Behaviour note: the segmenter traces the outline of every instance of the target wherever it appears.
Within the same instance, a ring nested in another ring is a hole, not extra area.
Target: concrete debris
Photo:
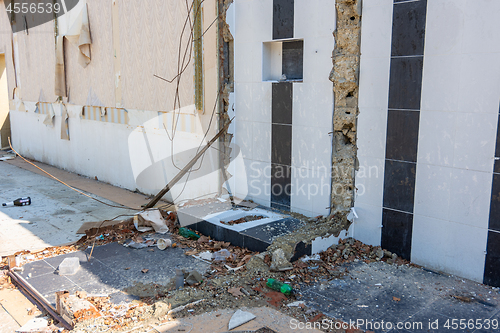
[[[288,307],[301,307],[305,306],[305,302],[303,301],[298,301],[294,302],[287,304]]]
[[[315,254],[310,256],[305,256],[301,258],[301,261],[305,262],[310,261],[320,261],[321,259],[319,254]]]
[[[76,295],[72,295],[67,291],[56,292],[56,310],[66,322],[73,326],[78,322],[101,317],[100,313],[97,309],[95,305],[90,302],[86,299],[81,299]]]
[[[192,286],[200,283],[203,282],[203,278],[201,274],[198,272],[194,270],[189,273],[185,279],[185,281],[188,285]]]
[[[271,268],[270,266],[271,271],[282,271],[294,269],[292,265],[286,257],[284,252],[283,249],[279,248],[273,252],[272,257]]]
[[[228,330],[231,330],[244,324],[256,318],[256,316],[249,312],[244,311],[240,310],[237,310],[231,318],[228,325]]]
[[[61,263],[59,266],[58,271],[59,269],[59,275],[73,275],[76,273],[80,266],[79,258],[75,257],[71,257],[69,258],[65,258]]]
[[[143,232],[152,230],[152,228],[158,233],[163,234],[167,233],[169,230],[163,217],[161,213],[158,209],[153,210],[149,210],[134,216],[134,224],[137,230]]]

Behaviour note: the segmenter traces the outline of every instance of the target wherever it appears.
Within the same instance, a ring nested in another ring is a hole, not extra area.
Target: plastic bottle
[[[293,288],[289,285],[285,283],[283,283],[272,278],[269,278],[266,284],[267,286],[268,287],[276,291],[280,291],[282,293],[286,295],[290,295],[293,291]]]
[[[31,200],[30,197],[22,197],[10,202],[4,203],[2,203],[2,206],[22,206],[29,205],[31,204]]]
[[[186,238],[190,238],[191,239],[196,240],[200,238],[201,237],[194,232],[186,228],[180,228],[179,230],[179,234],[184,237]]]

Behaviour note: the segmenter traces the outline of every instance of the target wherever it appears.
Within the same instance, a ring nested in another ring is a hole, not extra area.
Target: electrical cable
[[[25,158],[20,154],[12,147],[10,137],[8,139],[9,145],[12,150],[17,155],[26,162],[38,169],[57,181],[71,189],[76,192],[92,199],[100,203],[110,207],[123,209],[134,210],[138,211],[138,209],[114,205],[109,204],[105,202],[91,196],[71,186],[54,176],[48,172],[39,167]]]

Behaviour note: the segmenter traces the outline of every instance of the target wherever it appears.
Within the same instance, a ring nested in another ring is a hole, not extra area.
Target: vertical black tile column
[[[292,116],[293,84],[290,82],[279,82],[272,84],[272,127],[271,160],[271,207],[288,211],[290,210],[291,180],[292,128]]]
[[[273,39],[278,39],[293,38],[294,32],[294,0],[273,0]]]
[[[420,0],[409,2],[402,2],[395,0],[393,6],[393,19],[389,93],[384,187],[381,243],[382,247],[396,253],[406,259],[410,260],[412,235],[417,153],[423,66],[427,0]]]
[[[483,282],[491,286],[500,287],[500,111],[499,114],[499,121],[497,129],[497,136],[494,167],[492,181],[492,188],[488,232],[487,245],[485,263],[484,277]]]

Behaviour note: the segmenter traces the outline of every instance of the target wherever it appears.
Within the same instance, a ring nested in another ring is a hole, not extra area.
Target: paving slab
[[[188,249],[171,248],[161,251],[155,247],[139,249],[132,249],[116,243],[111,243],[106,245],[95,247],[90,257],[91,247],[84,251],[79,251],[28,263],[24,265],[21,275],[26,280],[51,303],[55,305],[55,291],[67,290],[73,293],[77,291],[85,291],[90,295],[113,295],[111,301],[119,303],[123,301],[136,299],[125,294],[121,291],[142,284],[150,284],[167,285],[175,276],[175,268],[180,267],[188,272],[194,270],[204,274],[210,265],[183,253]],[[58,275],[58,267],[64,259],[73,257],[79,258],[80,268],[72,275]],[[142,273],[143,269],[147,269],[147,273]],[[160,235],[164,238],[169,235]]]
[[[185,332],[200,332],[223,333],[228,332],[228,324],[232,316],[238,310],[225,309],[213,312],[205,313],[200,315],[173,320],[155,328],[155,330],[162,333]],[[257,317],[243,325],[239,326],[230,332],[272,332],[262,329],[267,327],[273,331],[281,333],[296,332],[307,332],[314,333],[322,331],[314,329],[300,329],[294,319],[276,310],[269,307],[261,307],[257,308],[243,308],[240,309],[251,313]],[[210,328],[209,332],[206,328]]]
[[[405,265],[397,266],[381,262],[371,263],[357,262],[345,266],[349,272],[344,278],[321,282],[301,291],[301,299],[309,306],[333,318],[342,320],[348,323],[353,322],[359,323],[359,329],[380,332],[484,332],[479,323],[491,322],[489,332],[496,332],[493,326],[500,327],[498,320],[500,313],[500,293],[497,289],[453,276],[440,274],[420,268]],[[453,318],[470,323],[470,327],[453,327]],[[397,329],[398,322],[401,329]]]

